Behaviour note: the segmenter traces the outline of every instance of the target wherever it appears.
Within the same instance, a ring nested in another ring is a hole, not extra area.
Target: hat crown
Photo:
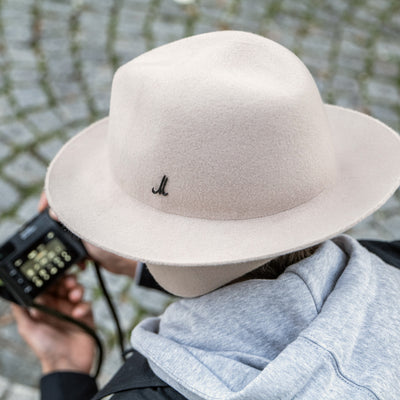
[[[312,199],[335,182],[337,172],[330,129],[322,100],[312,76],[302,62],[291,51],[268,39],[247,32],[223,31],[193,36],[159,47],[132,60],[117,71],[113,80],[108,137],[109,161],[114,176],[120,187],[132,197],[150,206],[166,212],[184,216],[211,219],[246,219],[271,215],[296,207]]]

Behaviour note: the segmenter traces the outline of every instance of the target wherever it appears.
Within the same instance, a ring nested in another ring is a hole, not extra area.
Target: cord
[[[109,308],[111,314],[114,320],[117,331],[119,347],[120,347],[121,357],[123,361],[126,361],[126,352],[124,342],[124,336],[121,327],[119,319],[117,313],[110,295],[105,284],[99,265],[93,261],[98,281]]]
[[[103,346],[101,341],[94,329],[90,327],[86,324],[79,321],[63,313],[38,303],[32,302],[29,306],[43,312],[62,320],[66,321],[75,325],[80,328],[92,337],[95,341],[98,349],[97,364],[94,376],[95,380],[98,377],[102,366],[104,350],[103,352]]]

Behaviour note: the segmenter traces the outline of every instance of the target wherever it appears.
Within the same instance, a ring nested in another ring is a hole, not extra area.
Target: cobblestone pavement
[[[274,39],[296,52],[310,69],[316,80],[325,101],[358,109],[377,117],[395,129],[400,131],[400,2],[396,0],[303,0],[201,0],[197,2],[165,0],[0,0],[0,241],[11,233],[24,221],[34,214],[47,164],[64,142],[89,123],[107,114],[112,76],[118,66],[147,50],[159,45],[188,35],[220,29],[237,29],[253,31]],[[0,301],[0,400],[15,399],[21,400],[37,398],[36,386],[40,371],[37,361],[19,338],[7,305]],[[161,313],[169,297],[134,287],[124,278],[108,276],[108,282],[120,306],[119,310],[127,330],[146,314]],[[381,209],[349,232],[357,237],[389,239],[400,238],[399,192]],[[95,285],[91,270],[81,275],[94,306],[101,333],[111,349],[100,381],[105,380],[120,362],[114,346],[113,327],[107,317],[105,306]]]

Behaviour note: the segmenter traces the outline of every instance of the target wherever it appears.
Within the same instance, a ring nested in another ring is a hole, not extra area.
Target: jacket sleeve
[[[389,242],[387,241],[373,240],[359,239],[360,244],[367,248],[371,252],[375,254],[379,257],[384,261],[389,264],[400,269],[400,241],[397,240]]]
[[[96,382],[94,378],[86,374],[74,372],[55,372],[43,376],[40,381],[41,400],[89,400],[96,394],[98,390]]]

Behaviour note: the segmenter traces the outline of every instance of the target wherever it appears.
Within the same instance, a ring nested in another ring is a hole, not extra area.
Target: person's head
[[[323,103],[316,84],[306,66],[294,53],[275,42],[249,32],[223,31],[192,36],[151,50],[119,68],[113,80],[109,117],[90,126],[65,145],[50,165],[46,179],[46,189],[50,205],[68,228],[87,241],[119,255],[145,262],[156,279],[168,290],[186,296],[196,296],[213,290],[246,275],[272,259],[313,246],[348,230],[379,208],[398,188],[400,173],[400,141],[398,135],[382,123],[359,112]]]

